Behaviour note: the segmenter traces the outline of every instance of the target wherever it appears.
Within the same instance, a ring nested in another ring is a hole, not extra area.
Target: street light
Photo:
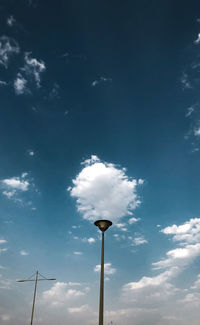
[[[32,311],[31,316],[31,320],[30,325],[34,324],[33,323],[34,310],[35,304],[36,295],[37,283],[38,281],[51,280],[57,280],[54,278],[47,278],[45,277],[37,271],[35,274],[34,274],[29,278],[25,280],[19,280],[16,282],[28,282],[32,281],[35,282],[34,293],[33,298]],[[38,278],[38,276],[39,275],[43,278]],[[35,276],[35,278],[32,277]]]
[[[103,325],[103,316],[104,298],[104,233],[112,224],[112,222],[108,220],[99,220],[95,222],[94,221],[94,225],[98,227],[102,233],[102,239],[101,258],[101,267],[100,286],[100,293],[99,310],[99,325]]]

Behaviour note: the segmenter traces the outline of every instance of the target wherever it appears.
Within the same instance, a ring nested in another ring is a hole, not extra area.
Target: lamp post
[[[107,229],[112,225],[112,222],[108,220],[99,220],[95,222],[94,225],[98,227],[102,233],[102,238],[101,257],[101,266],[100,285],[100,292],[99,309],[99,325],[103,325],[103,318],[104,300],[104,234]]]
[[[33,323],[34,310],[35,306],[36,295],[37,285],[38,281],[51,280],[57,280],[54,278],[47,278],[42,275],[41,275],[38,271],[29,278],[25,280],[19,280],[16,282],[28,282],[32,281],[35,282],[34,292],[33,299],[32,310],[31,314],[31,318],[30,325],[34,324]],[[43,278],[38,278],[38,276],[39,275]],[[33,278],[35,275],[35,279]]]

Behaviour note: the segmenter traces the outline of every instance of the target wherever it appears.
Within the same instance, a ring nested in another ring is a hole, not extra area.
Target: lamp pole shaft
[[[33,303],[32,308],[31,321],[30,325],[34,324],[33,323],[34,309],[35,305],[36,293],[38,278],[38,270],[36,273],[35,286],[34,290]]]
[[[101,257],[101,269],[100,286],[100,295],[99,312],[99,325],[103,325],[103,317],[104,301],[104,231],[102,231],[102,240]]]

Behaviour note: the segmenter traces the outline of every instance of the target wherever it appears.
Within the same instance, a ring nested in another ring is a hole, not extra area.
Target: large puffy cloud
[[[87,159],[83,164],[83,168],[73,181],[73,186],[67,189],[70,191],[71,196],[77,199],[77,203],[78,211],[82,214],[84,219],[95,221],[97,218],[108,219],[115,222],[127,215],[131,215],[133,210],[140,204],[140,201],[137,194],[137,189],[138,181],[135,179],[130,179],[125,173],[125,169],[116,168],[115,164],[103,162],[96,156],[91,156],[91,159]]]

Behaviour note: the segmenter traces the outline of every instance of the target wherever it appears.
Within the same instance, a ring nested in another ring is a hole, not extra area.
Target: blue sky
[[[57,277],[55,282],[39,282],[34,323],[46,325],[68,323],[72,325],[92,325],[98,322],[100,235],[93,222],[101,218],[108,218],[114,225],[106,232],[105,271],[105,324],[138,325],[146,324],[173,325],[199,324],[200,282],[200,196],[199,160],[200,156],[200,63],[199,59],[200,43],[200,5],[198,1],[183,2],[163,1],[80,1],[1,0],[0,8],[0,157],[0,324],[24,325],[29,322],[33,292],[33,283],[17,283],[16,279],[27,278],[37,270],[46,277]]]

